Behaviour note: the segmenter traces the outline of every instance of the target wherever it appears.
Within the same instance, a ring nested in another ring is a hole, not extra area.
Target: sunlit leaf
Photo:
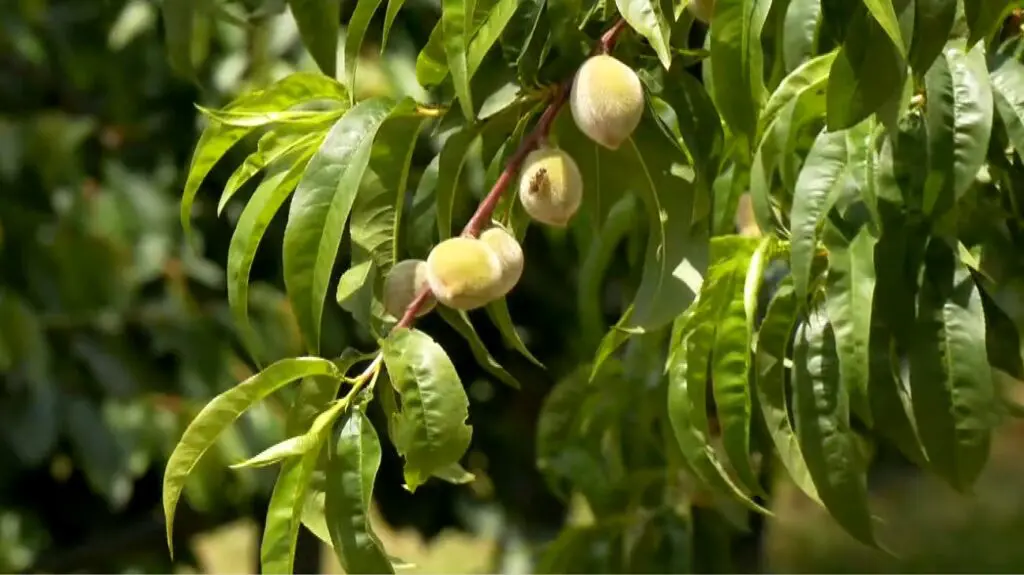
[[[669,15],[665,14],[662,9],[662,4],[657,0],[615,0],[619,12],[629,25],[648,40],[665,69],[669,69],[672,60],[671,47],[671,27]]]
[[[444,350],[428,336],[420,331],[400,328],[392,332],[383,343],[383,357],[392,383],[401,398],[401,410],[396,418],[393,442],[405,461],[404,474],[407,488],[412,492],[435,472],[459,460],[469,446],[472,430],[466,423],[468,415],[468,399],[453,365]]]
[[[173,553],[173,523],[176,506],[187,478],[204,453],[212,446],[218,435],[251,406],[285,385],[303,377],[324,376],[339,379],[343,376],[333,362],[324,359],[312,357],[305,357],[281,360],[211,400],[189,424],[168,460],[163,480],[163,506],[165,515],[168,547]]]
[[[381,125],[390,114],[412,113],[415,105],[408,99],[396,105],[386,98],[374,98],[359,103],[335,124],[308,165],[294,193],[284,236],[283,261],[285,285],[308,349],[318,350],[323,306],[342,235],[369,161],[373,142]]]

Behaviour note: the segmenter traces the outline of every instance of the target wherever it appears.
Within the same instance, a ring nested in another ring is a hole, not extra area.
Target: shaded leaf
[[[764,97],[763,58],[760,37],[771,2],[767,0],[716,0],[714,16],[715,25],[711,27],[710,36],[711,58],[715,64],[712,70],[713,94],[717,107],[734,134],[741,135],[751,140],[755,137],[758,118],[757,113]]]
[[[968,269],[957,260],[953,251],[940,240],[934,239],[928,245],[923,279],[917,302],[918,317],[914,332],[914,345],[910,351],[910,376],[912,404],[922,444],[933,469],[957,489],[968,490],[981,471],[988,457],[992,430],[998,422],[997,400],[985,346],[985,322],[980,293]]]
[[[440,306],[437,311],[446,322],[462,336],[469,346],[472,354],[479,365],[492,375],[504,383],[516,389],[520,388],[519,382],[501,366],[486,348],[476,331],[465,311]]]
[[[341,4],[340,0],[288,0],[291,11],[299,30],[303,43],[314,59],[322,72],[329,77],[335,77],[337,70],[337,46]],[[350,89],[354,88],[350,83]]]
[[[369,520],[369,510],[371,505],[373,488],[381,458],[380,443],[371,423],[361,408],[353,408],[329,448],[326,481],[325,514],[328,519],[327,524],[334,550],[340,564],[346,573],[393,573],[394,569],[384,551],[383,545],[373,532]]]
[[[925,73],[940,54],[952,30],[957,11],[957,0],[915,0],[914,34],[908,57],[911,67],[919,74]]]
[[[849,399],[845,389],[840,382],[833,330],[822,310],[815,310],[797,329],[793,361],[793,406],[795,426],[801,449],[820,498],[830,513],[849,534],[865,544],[876,547],[867,495],[867,462],[863,460],[856,436],[850,426]]]
[[[968,191],[985,160],[993,122],[993,96],[985,63],[984,46],[977,46],[965,55],[961,45],[954,42],[947,45],[925,76],[926,94],[926,117],[928,133],[929,171],[924,187],[924,212],[930,214],[946,212]]]

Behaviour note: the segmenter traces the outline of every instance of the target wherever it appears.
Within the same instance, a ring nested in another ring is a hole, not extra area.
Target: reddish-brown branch
[[[570,77],[562,82],[557,88],[553,98],[544,111],[533,130],[520,144],[491,189],[461,232],[463,237],[477,237],[489,222],[503,194],[512,183],[525,159],[547,136],[555,119],[568,99],[574,77]],[[418,312],[429,298],[430,288],[424,288],[410,304],[394,329],[411,327]],[[610,52],[626,25],[625,20],[620,19],[608,30],[604,33],[592,52],[594,54]]]

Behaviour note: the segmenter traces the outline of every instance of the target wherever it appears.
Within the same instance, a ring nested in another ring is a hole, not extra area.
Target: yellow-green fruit
[[[500,260],[494,251],[485,242],[474,238],[456,237],[445,240],[434,247],[427,258],[427,280],[436,299],[444,305],[458,310],[469,310],[481,307],[498,297],[502,277]]]
[[[524,254],[521,246],[514,236],[500,226],[494,226],[481,233],[480,240],[489,246],[497,256],[500,262],[501,270],[501,277],[497,292],[499,297],[503,297],[513,289],[521,277],[524,265]]]
[[[687,6],[687,7],[697,19],[705,23],[710,23],[713,15],[715,4],[715,0],[691,0]]]
[[[571,111],[577,127],[589,138],[608,149],[615,150],[630,136],[639,124],[644,108],[644,95],[640,79],[631,68],[610,55],[603,54],[591,57],[578,70],[570,94]]]
[[[526,212],[536,221],[554,226],[564,227],[576,212],[581,204],[583,192],[582,176],[576,162],[565,152],[559,149],[546,147],[535,150],[526,156],[521,173],[518,192],[520,200]]]
[[[404,314],[406,309],[415,299],[418,293],[428,286],[427,275],[427,266],[426,261],[415,259],[401,261],[395,264],[388,273],[384,284],[383,303],[386,312],[396,318],[401,318]],[[421,317],[431,311],[436,306],[436,300],[429,295],[427,300],[417,313],[415,317]]]

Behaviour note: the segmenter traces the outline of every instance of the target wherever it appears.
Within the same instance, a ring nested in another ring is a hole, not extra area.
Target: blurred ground
[[[413,529],[393,530],[383,524],[375,508],[370,519],[388,552],[416,565],[400,573],[489,573],[493,551],[496,545],[494,541],[453,530],[445,530],[428,546]],[[198,538],[194,543],[197,555],[204,566],[204,572],[210,574],[246,574],[259,572],[256,563],[258,538],[257,527],[254,522],[246,520],[234,523]],[[323,546],[323,573],[328,574],[344,573],[329,547]]]

